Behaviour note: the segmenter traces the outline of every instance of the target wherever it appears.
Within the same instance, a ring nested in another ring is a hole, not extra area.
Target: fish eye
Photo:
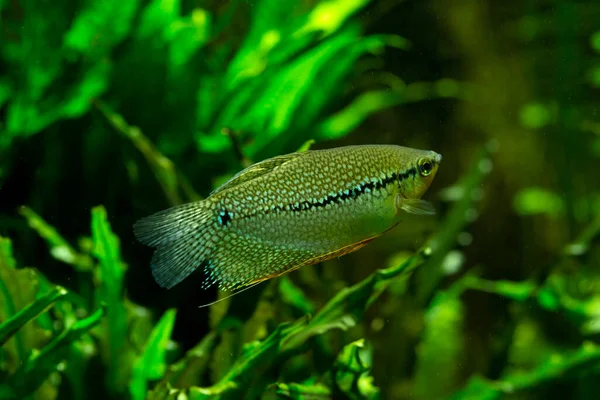
[[[431,161],[427,158],[421,158],[417,161],[419,173],[424,177],[425,177],[431,174],[433,167],[433,165]]]

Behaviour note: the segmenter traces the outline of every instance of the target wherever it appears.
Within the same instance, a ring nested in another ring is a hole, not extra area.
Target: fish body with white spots
[[[134,225],[134,232],[141,242],[157,249],[152,261],[153,274],[160,286],[171,288],[199,268],[204,272],[203,288],[217,284],[222,289],[234,289],[260,282],[306,265],[313,264],[357,250],[397,224],[403,212],[425,214],[433,213],[431,205],[420,199],[432,182],[442,158],[436,152],[391,145],[361,145],[322,150],[312,150],[270,158],[246,168],[210,194],[205,200],[174,207],[142,219]]]

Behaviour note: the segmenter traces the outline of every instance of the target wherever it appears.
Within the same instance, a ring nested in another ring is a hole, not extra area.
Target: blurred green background
[[[600,392],[600,249],[596,239],[600,230],[600,4],[594,1],[536,0],[192,0],[0,0],[0,399],[430,399],[597,399]],[[176,204],[199,199],[251,162],[300,149],[383,142],[434,150],[444,155],[440,171],[425,197],[438,209],[435,217],[408,217],[399,227],[358,252],[274,279],[209,308],[197,307],[219,298],[217,291],[202,291],[193,276],[169,292],[154,283],[149,266],[152,251],[134,240],[131,225],[137,219]]]

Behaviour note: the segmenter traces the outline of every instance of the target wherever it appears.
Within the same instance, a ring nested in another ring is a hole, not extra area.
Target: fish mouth
[[[434,155],[433,157],[434,161],[436,164],[440,164],[442,159],[442,155],[438,153],[435,153],[434,151]]]

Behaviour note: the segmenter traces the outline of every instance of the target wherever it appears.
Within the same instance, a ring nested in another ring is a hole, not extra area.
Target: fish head
[[[428,189],[435,177],[442,159],[441,155],[431,150],[427,156],[419,157],[416,163],[417,173],[415,181],[414,194],[415,198],[420,198]]]
[[[404,164],[404,171],[400,173],[401,178],[399,184],[401,196],[407,199],[420,199],[428,189],[436,175],[443,156],[434,151],[426,150],[413,150],[408,158],[408,165]]]
[[[432,204],[419,198],[427,191],[435,176],[441,162],[442,156],[434,151],[426,151],[410,149],[410,152],[404,154],[403,170],[399,173],[398,186],[398,191],[395,198],[395,205],[397,216],[402,211],[413,214],[422,214],[420,215],[435,214]]]

